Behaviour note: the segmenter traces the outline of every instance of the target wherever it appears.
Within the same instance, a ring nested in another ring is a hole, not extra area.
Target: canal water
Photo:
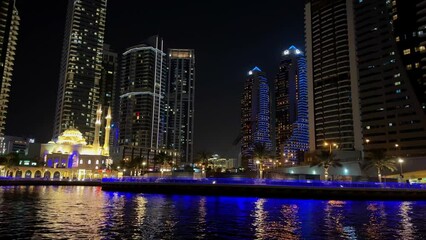
[[[172,195],[116,192],[105,192],[99,187],[67,186],[10,186],[0,188],[0,239],[405,239],[426,239],[426,202],[420,201],[351,201],[282,199],[243,197]]]

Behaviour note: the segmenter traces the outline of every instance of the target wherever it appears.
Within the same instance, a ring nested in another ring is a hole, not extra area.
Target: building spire
[[[100,103],[96,112],[95,133],[93,145],[95,148],[99,148],[100,144],[99,143],[99,136],[101,121],[101,117],[102,111]]]
[[[105,134],[103,150],[103,155],[109,155],[109,144],[110,132],[111,118],[111,107],[108,107],[108,112],[106,117],[104,118],[106,119]]]

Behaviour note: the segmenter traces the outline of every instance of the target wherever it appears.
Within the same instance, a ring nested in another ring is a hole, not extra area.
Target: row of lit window
[[[90,164],[88,165],[92,164],[92,161],[91,160],[87,160],[87,164]],[[98,165],[100,161],[99,160],[95,160],[97,161],[94,163]],[[80,159],[79,164],[83,164],[83,160],[81,160]],[[106,163],[104,162],[106,161],[102,160],[102,164]]]

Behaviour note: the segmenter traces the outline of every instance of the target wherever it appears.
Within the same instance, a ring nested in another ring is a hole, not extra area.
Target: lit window
[[[96,164],[99,164],[99,160],[96,160]]]
[[[396,14],[394,15],[393,16],[393,20],[397,20],[398,19],[398,15]]]
[[[412,64],[410,64],[406,66],[407,71],[408,70],[411,70],[412,68]]]
[[[425,46],[420,46],[419,48],[420,52],[422,52],[426,50]]]
[[[370,129],[371,127],[370,126],[366,126],[366,129]]]
[[[406,55],[410,54],[411,52],[411,50],[409,49],[405,49],[404,51],[403,49],[403,54]]]
[[[88,164],[91,164],[91,160],[88,160]]]
[[[396,86],[401,85],[401,82],[399,81],[397,82],[395,82],[394,85]]]
[[[396,92],[396,93],[400,94],[398,93],[401,93],[401,89],[397,89]]]
[[[417,62],[416,64],[415,62],[415,68],[419,68],[420,66],[421,65]]]
[[[396,42],[399,42],[400,41],[400,37],[398,35],[396,38]]]
[[[80,160],[79,163],[82,164],[83,164],[83,160]]]

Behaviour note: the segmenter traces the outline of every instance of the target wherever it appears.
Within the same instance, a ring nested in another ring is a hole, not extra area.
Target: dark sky
[[[195,153],[203,150],[229,157],[236,157],[239,149],[231,144],[239,134],[240,122],[240,97],[247,72],[256,65],[264,71],[272,82],[278,67],[281,52],[292,44],[303,50],[304,46],[303,17],[304,0],[289,0],[245,1],[241,4],[230,1],[161,1],[109,0],[108,4],[106,37],[105,42],[110,44],[114,50],[121,52],[125,49],[140,42],[151,35],[158,34],[163,37],[167,47],[176,48],[193,48],[196,52],[196,76]],[[17,6],[21,19],[13,81],[6,128],[6,135],[35,137],[37,142],[48,142],[52,135],[61,53],[63,40],[67,0],[34,1],[30,0],[17,0]]]

